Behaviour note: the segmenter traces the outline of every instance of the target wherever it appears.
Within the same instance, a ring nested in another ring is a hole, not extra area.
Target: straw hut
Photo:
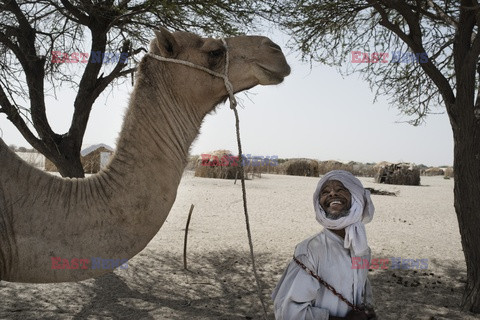
[[[278,173],[278,169],[279,165],[278,158],[277,156],[253,156],[249,154],[243,156],[243,163],[246,173],[255,176],[261,177],[261,173]]]
[[[210,153],[203,154],[198,158],[197,163],[195,167],[195,177],[215,178],[226,179],[235,179],[239,173],[238,166],[239,166],[238,157],[234,156],[229,150],[218,150]]]
[[[200,156],[196,155],[192,155],[190,156],[189,156],[187,164],[185,168],[185,170],[191,170],[191,171],[195,170],[196,167]]]
[[[15,151],[16,155],[31,165],[41,170],[44,170],[45,166],[45,159],[46,159],[44,155],[36,151],[31,150],[33,151],[24,151],[26,152],[20,151]]]
[[[447,167],[445,170],[444,178],[448,179],[449,178],[453,178],[454,176],[454,168],[452,167]]]
[[[375,165],[376,164],[368,163],[363,163],[352,162],[348,163],[351,164],[353,168],[351,173],[356,176],[369,177],[374,177],[376,172]]]
[[[111,147],[105,144],[95,144],[97,145],[92,145],[86,148],[81,151],[81,162],[85,173],[96,173],[106,167],[110,160],[113,155],[114,151]],[[58,172],[58,168],[47,158],[45,158],[45,171],[54,172]]]
[[[45,158],[44,169],[45,171],[52,172],[58,172],[58,169],[52,161],[47,158]]]
[[[424,171],[424,175],[429,176],[443,176],[445,173],[443,169],[435,167],[436,168],[429,168]]]
[[[103,169],[109,163],[112,156],[114,152],[112,148],[104,144],[100,144],[98,145],[94,145],[87,148],[81,151],[81,162],[85,173],[96,173]]]
[[[242,163],[244,167],[244,171],[246,175],[246,177],[248,177],[249,173],[253,180],[254,176],[262,178],[261,177],[261,173],[269,171],[270,167],[268,164],[268,160],[266,164],[265,165],[263,157],[258,156],[244,155],[243,156]]]
[[[392,164],[383,162],[377,165],[377,172],[375,176],[375,182],[380,183],[400,185],[420,185],[420,170],[412,164],[404,163]]]
[[[343,170],[351,172],[353,171],[353,163],[349,163],[347,164],[337,161],[333,160],[329,160],[327,161],[321,161],[318,163],[319,171],[319,175],[323,175],[333,170]]]
[[[319,166],[318,161],[310,159],[291,159],[281,164],[281,172],[287,175],[305,176],[314,177],[319,177]]]

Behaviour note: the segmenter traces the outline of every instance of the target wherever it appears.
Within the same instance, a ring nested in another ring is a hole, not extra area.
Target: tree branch
[[[69,1],[65,0],[61,0],[61,2],[65,8],[69,12],[75,17],[77,18],[80,23],[86,26],[90,25],[89,24],[89,17],[83,13],[70,3]]]
[[[20,29],[32,30],[30,29],[32,29],[27,19],[21,10],[16,1],[12,0],[6,2],[6,9],[14,14],[17,19],[19,23]]]
[[[69,14],[70,12],[66,8],[65,6],[61,6],[55,1],[49,1],[47,2],[51,5],[66,18],[71,21],[84,25],[79,19],[74,16]],[[86,20],[85,22],[87,22]]]
[[[476,68],[478,61],[478,55],[474,56],[474,52],[478,52],[480,44],[477,33],[473,42],[471,40],[476,24],[476,12],[471,8],[475,6],[475,3],[467,0],[463,0],[460,5],[459,26],[455,37],[454,50],[454,63],[457,86],[457,95],[467,99],[471,98],[473,103],[475,91],[475,80]],[[464,113],[473,112],[464,106],[459,106],[455,111],[455,113]]]
[[[92,63],[92,57],[91,57],[85,69],[79,84],[79,89],[74,104],[74,112],[70,128],[68,132],[68,138],[73,139],[77,149],[81,148],[81,145],[88,121],[91,109],[96,98],[94,94],[96,87],[98,75],[102,66],[102,63]],[[98,52],[105,53],[107,38],[106,34],[109,31],[106,25],[97,24],[89,27],[92,35],[92,43],[90,52]]]
[[[120,58],[112,71],[105,77],[100,77],[97,81],[96,87],[92,93],[93,99],[96,99],[111,82],[116,78],[120,76],[121,71],[127,64],[126,59],[123,63]],[[125,41],[121,49],[120,50],[120,54],[130,52],[131,42],[129,41]],[[130,58],[129,54],[126,58]],[[131,73],[130,71],[125,74]],[[129,69],[133,71],[135,69]]]
[[[12,105],[7,96],[1,85],[0,88],[0,113],[6,113],[7,117],[14,125],[29,143],[36,149],[41,152],[46,151],[42,143],[30,130],[25,122],[20,115],[16,107]]]
[[[412,25],[413,31],[413,35],[412,37],[406,34],[396,25],[389,21],[387,12],[381,7],[377,1],[373,0],[366,0],[373,5],[382,18],[380,24],[394,33],[410,47],[414,53],[426,53],[421,42],[421,38],[415,33],[420,31],[419,27],[412,21],[412,17],[409,17],[409,26]],[[447,106],[447,108],[452,107],[455,101],[455,97],[452,89],[447,79],[443,75],[435,66],[430,58],[426,63],[422,63],[421,67],[437,86]],[[408,14],[403,10],[404,14]],[[416,42],[420,39],[420,43]]]
[[[16,44],[11,41],[7,35],[1,32],[0,33],[0,43],[4,44],[7,47],[13,52],[21,64],[24,69],[29,67],[27,58],[24,54],[24,53]]]
[[[458,28],[458,22],[453,18],[447,14],[435,3],[431,0],[427,0],[427,2],[428,6],[435,10],[440,18],[445,22],[450,25],[456,29]]]
[[[46,117],[45,111],[44,92],[44,73],[45,57],[37,57],[36,51],[35,40],[36,36],[35,31],[30,25],[27,19],[15,1],[9,1],[6,8],[13,13],[17,19],[19,24],[17,39],[18,41],[18,47],[11,42],[4,34],[0,34],[0,41],[4,41],[15,54],[18,54],[17,58],[21,63],[25,73],[29,94],[32,119],[34,126],[41,139],[51,136],[53,133]]]

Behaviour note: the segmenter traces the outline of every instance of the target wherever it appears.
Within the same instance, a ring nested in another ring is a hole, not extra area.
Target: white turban
[[[316,214],[316,218],[319,223],[326,228],[336,230],[345,229],[344,247],[353,249],[355,256],[360,256],[365,255],[368,248],[365,225],[364,224],[370,222],[373,218],[374,210],[374,206],[371,200],[370,192],[364,188],[361,182],[354,175],[347,171],[339,170],[334,170],[326,174],[319,182],[313,196],[313,201]],[[320,194],[323,185],[330,180],[338,180],[350,191],[352,199],[351,206],[348,215],[335,220],[326,218],[326,214],[319,202]]]

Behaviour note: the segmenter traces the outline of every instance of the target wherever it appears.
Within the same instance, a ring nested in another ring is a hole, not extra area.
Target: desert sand
[[[99,278],[76,283],[40,284],[0,283],[0,319],[261,319],[262,314],[251,269],[242,203],[240,182],[194,177],[192,172],[186,171],[179,187],[176,201],[167,220],[156,236],[143,251],[128,262],[128,267]],[[422,177],[421,186],[376,185],[371,178],[360,178],[366,187],[397,192],[397,196],[372,195],[376,210],[373,221],[366,227],[373,258],[428,259],[428,270],[373,270],[369,272],[379,319],[480,319],[480,316],[461,311],[459,306],[466,278],[466,269],[453,202],[453,180],[446,180],[441,177]],[[321,231],[322,227],[316,222],[312,204],[312,195],[319,178],[265,174],[246,183],[250,218],[256,257],[270,319],[274,319],[270,294],[292,256],[295,245],[302,240]],[[188,234],[188,271],[183,269],[183,246],[185,225],[191,203],[195,205]]]

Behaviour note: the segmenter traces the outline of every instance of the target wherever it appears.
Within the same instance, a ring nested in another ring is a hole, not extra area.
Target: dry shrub
[[[196,156],[196,162],[193,158],[188,163],[195,161],[193,168],[195,171],[195,176],[202,177],[207,177],[229,179],[234,179],[239,171],[240,164],[243,164],[245,174],[245,178],[261,177],[261,173],[279,173],[278,157],[274,156],[253,156],[249,154],[243,156],[243,160],[239,160],[239,156],[235,156],[228,150],[218,150],[211,153],[203,154],[200,156]],[[187,169],[191,165],[187,165]]]
[[[317,160],[307,159],[291,159],[279,165],[281,173],[289,175],[304,176],[319,177],[319,169]]]
[[[268,173],[277,174],[285,174],[285,166],[284,164],[289,160],[287,159],[277,159],[275,165],[272,165],[268,166]]]
[[[445,169],[445,173],[444,177],[453,178],[454,176],[454,171],[453,167],[448,167]]]
[[[387,164],[381,163],[384,165],[377,165],[377,172],[375,176],[375,182],[380,183],[399,185],[420,185],[420,171],[415,165],[399,163],[401,164]]]
[[[197,155],[192,155],[190,156],[189,156],[187,164],[185,168],[185,170],[195,170],[198,162],[198,159],[201,157]]]
[[[81,158],[82,165],[84,169],[84,173],[92,174],[93,173],[97,173],[99,170],[100,165],[99,158],[91,155],[87,155],[87,156]]]
[[[352,163],[346,164],[336,161],[332,160],[327,160],[329,161],[323,161],[319,162],[319,175],[323,175],[333,170],[343,170],[351,172],[353,171],[353,165]]]
[[[348,163],[343,163],[338,161],[332,160],[327,161],[319,161],[319,172],[321,176],[333,170],[344,170],[349,172],[356,176],[370,177],[374,177],[377,170],[376,169],[374,164],[368,164],[360,163],[352,161]]]
[[[441,176],[445,174],[444,170],[442,168],[438,168],[437,167],[433,168],[430,168],[425,170],[424,173],[426,176]]]
[[[244,155],[244,160],[243,162],[246,175],[251,174],[252,176],[256,176],[261,177],[261,173],[278,173],[278,157],[268,157],[258,156]]]
[[[58,168],[56,166],[52,161],[47,158],[45,158],[45,171],[52,172],[58,172]]]
[[[374,177],[377,171],[376,167],[375,169],[375,164],[365,163],[367,164],[361,163],[352,162],[352,169],[351,173],[356,176],[369,177]]]
[[[194,176],[199,177],[211,178],[228,179],[235,179],[239,170],[238,157],[232,155],[232,153],[228,150],[218,150],[211,153],[202,155],[197,159],[197,163],[195,168],[195,172]]]

